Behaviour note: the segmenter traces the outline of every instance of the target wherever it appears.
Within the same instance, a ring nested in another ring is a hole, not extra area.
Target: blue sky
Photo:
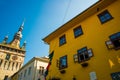
[[[25,17],[25,23],[24,28],[22,34],[23,34],[23,38],[21,40],[21,46],[23,43],[25,39],[27,41],[26,52],[27,50],[26,54],[25,63],[33,57],[36,56],[41,56],[39,57],[46,56],[47,56],[49,52],[49,46],[45,44],[42,40],[45,37],[59,27],[77,15],[87,8],[93,4],[99,0],[0,0],[0,42],[2,42],[2,41],[7,34],[9,37],[8,42],[10,42],[13,38],[14,34],[18,31],[18,29],[22,23]],[[68,6],[69,4],[69,8]]]

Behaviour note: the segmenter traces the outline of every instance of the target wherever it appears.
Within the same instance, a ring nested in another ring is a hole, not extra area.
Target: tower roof
[[[23,47],[23,45],[21,48],[20,45],[20,41],[22,37],[22,33],[24,26],[24,21],[23,21],[17,32],[15,34],[12,41],[9,43],[7,43],[8,36],[5,37],[2,43],[5,47],[5,44],[7,46],[18,49],[26,49],[25,48],[26,44],[25,46],[26,43],[24,43],[23,42],[24,48]]]

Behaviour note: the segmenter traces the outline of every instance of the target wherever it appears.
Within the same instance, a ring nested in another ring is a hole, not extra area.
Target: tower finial
[[[25,49],[26,47],[26,42],[25,40],[22,46],[22,49]]]
[[[24,20],[20,26],[19,30],[17,30],[19,31],[15,33],[14,38],[10,43],[11,45],[15,47],[20,48],[20,41],[22,37],[22,31],[24,26],[25,18]]]
[[[24,19],[21,26],[23,27],[25,22],[25,17]]]
[[[6,44],[8,39],[8,35],[6,36],[5,37],[2,43],[5,44]]]

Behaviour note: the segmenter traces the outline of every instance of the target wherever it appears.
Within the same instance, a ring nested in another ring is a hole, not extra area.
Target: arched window
[[[12,71],[14,68],[14,63],[15,65],[14,61],[12,65]]]
[[[1,60],[0,58],[0,68],[3,62],[2,58]]]

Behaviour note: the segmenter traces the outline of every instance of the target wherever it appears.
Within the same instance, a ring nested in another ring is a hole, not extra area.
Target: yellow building
[[[26,52],[25,50],[26,42],[22,44],[24,45],[22,46],[20,46],[20,40],[22,37],[22,32],[24,24],[24,21],[23,23],[20,27],[18,31],[14,36],[13,40],[9,43],[7,41],[8,37],[7,35],[1,44],[0,42],[0,80],[9,80],[11,75],[12,75],[18,71],[22,66],[24,62],[25,52]]]
[[[120,80],[120,8],[120,0],[101,0],[96,3],[75,17],[69,21],[43,39],[44,41],[50,45],[50,53],[52,53],[53,57],[52,56],[51,64],[48,70],[48,74],[46,78],[48,80]]]

